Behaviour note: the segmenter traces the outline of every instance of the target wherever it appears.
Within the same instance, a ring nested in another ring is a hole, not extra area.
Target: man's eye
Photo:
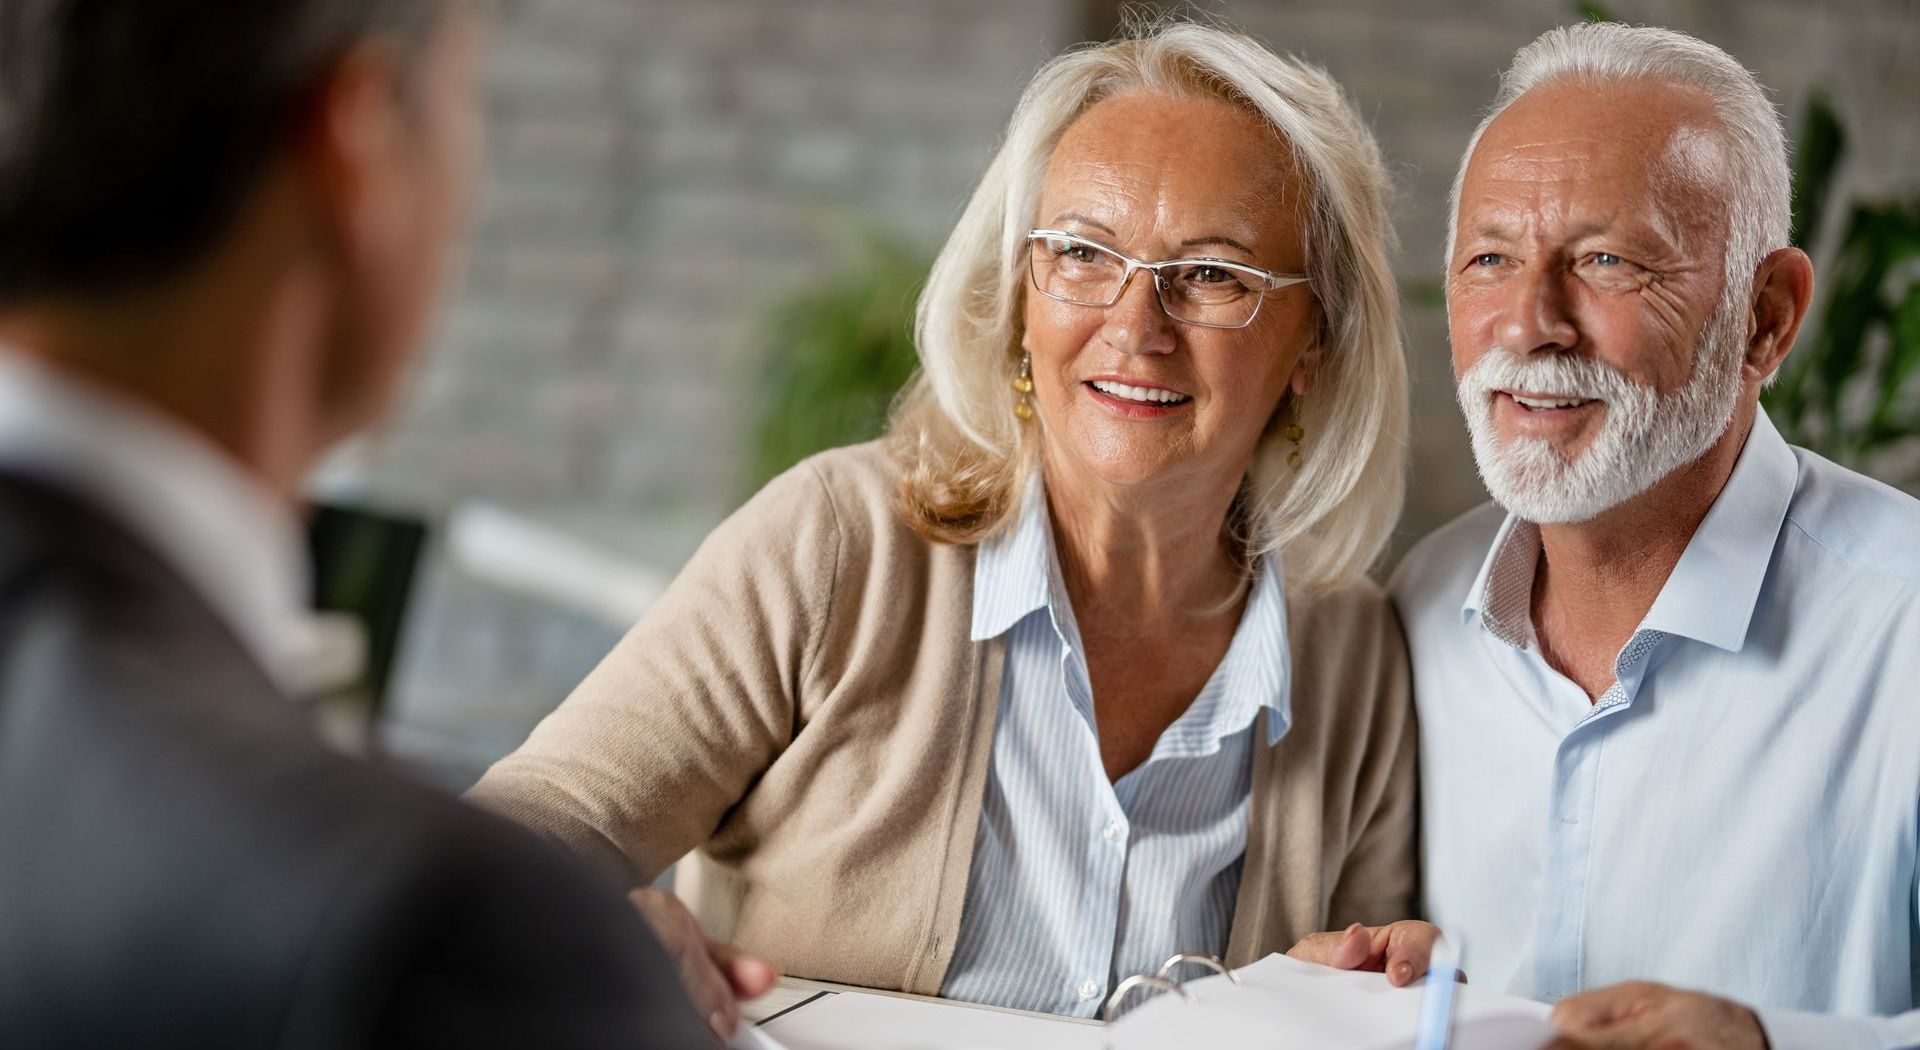
[[[1475,256],[1472,261],[1472,265],[1479,267],[1496,267],[1505,261],[1503,256],[1497,253],[1482,253]]]
[[[1593,261],[1598,265],[1605,267],[1610,267],[1618,265],[1624,262],[1620,257],[1611,253],[1603,252],[1597,252],[1592,256]]]

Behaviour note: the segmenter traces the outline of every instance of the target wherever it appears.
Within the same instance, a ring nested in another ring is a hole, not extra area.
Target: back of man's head
[[[446,0],[0,0],[0,306],[35,298],[111,295],[158,283],[189,265],[214,244],[298,119],[316,78],[345,51],[368,39],[387,41],[409,61],[427,42]]]

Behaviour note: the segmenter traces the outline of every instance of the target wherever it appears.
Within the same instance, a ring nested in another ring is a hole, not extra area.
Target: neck
[[[1062,466],[1051,452],[1042,458],[1049,505],[1063,576],[1076,611],[1086,613],[1102,608],[1121,610],[1141,623],[1185,621],[1219,614],[1244,595],[1242,559],[1226,529],[1227,516],[1239,486],[1239,474],[1138,486],[1111,485],[1091,476],[1083,469]]]
[[[318,298],[307,284],[238,262],[233,274],[204,274],[168,290],[112,300],[37,301],[0,312],[0,344],[47,367],[131,401],[208,441],[289,506],[296,502],[306,468],[318,449],[314,389],[320,347]]]
[[[1744,395],[1726,431],[1697,459],[1671,473],[1642,494],[1582,523],[1540,525],[1542,553],[1535,580],[1532,608],[1534,626],[1550,661],[1596,694],[1594,671],[1579,675],[1569,664],[1584,662],[1598,666],[1603,656],[1609,682],[1612,659],[1648,613],[1701,523],[1728,482],[1757,414],[1757,398]]]

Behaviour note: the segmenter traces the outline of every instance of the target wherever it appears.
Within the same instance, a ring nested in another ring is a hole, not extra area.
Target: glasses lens
[[[1198,262],[1168,268],[1162,272],[1160,286],[1162,303],[1169,315],[1181,320],[1210,326],[1237,327],[1249,322],[1260,301],[1256,276],[1228,265]]]
[[[1041,236],[1030,241],[1033,278],[1038,289],[1051,297],[1080,305],[1105,306],[1115,300],[1126,275],[1126,264],[1120,257],[1097,246],[1076,240]]]

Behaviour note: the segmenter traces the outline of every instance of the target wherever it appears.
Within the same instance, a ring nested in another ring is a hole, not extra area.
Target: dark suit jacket
[[[397,776],[337,755],[314,741],[299,711],[272,685],[202,600],[145,548],[96,512],[53,491],[0,475],[0,1047],[187,1047],[711,1047],[718,1043],[686,1003],[668,963],[620,894],[516,828]]]

